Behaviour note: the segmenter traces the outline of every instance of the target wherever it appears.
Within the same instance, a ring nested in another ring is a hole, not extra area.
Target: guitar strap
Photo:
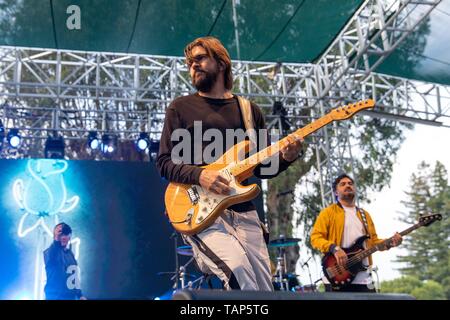
[[[251,104],[249,100],[244,98],[240,96],[237,96],[239,105],[241,112],[245,128],[251,142],[256,146],[257,145],[255,125],[251,108]],[[260,226],[263,232],[263,236],[267,246],[269,242],[269,231],[266,225],[264,225],[260,220]]]
[[[370,233],[369,232],[367,218],[365,212],[362,208],[358,208],[357,206],[357,210],[360,214],[362,218],[365,230],[367,235],[370,237]]]
[[[251,104],[249,100],[244,98],[240,96],[237,96],[238,100],[238,102],[241,112],[245,128],[249,137],[252,142],[256,144],[256,134],[252,111],[251,108]]]

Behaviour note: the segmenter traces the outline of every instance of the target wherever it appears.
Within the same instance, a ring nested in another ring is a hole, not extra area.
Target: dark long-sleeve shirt
[[[201,166],[206,165],[205,160],[202,156],[206,148],[211,142],[202,138],[205,131],[209,129],[218,130],[222,135],[222,151],[214,155],[215,160],[227,151],[226,131],[230,129],[241,129],[245,131],[245,127],[238,102],[237,97],[226,99],[215,99],[203,97],[197,93],[176,99],[167,107],[163,131],[161,137],[159,153],[157,159],[157,168],[162,176],[172,182],[188,184],[199,184],[199,178],[202,170]],[[262,167],[269,167],[270,164],[257,166],[254,171],[255,176],[262,179],[271,178],[286,170],[290,163],[278,155],[279,159],[279,166],[273,174],[263,175]],[[264,117],[260,110],[255,104],[251,103],[251,108],[254,121],[255,129],[265,129]],[[172,159],[172,150],[180,143],[188,143],[190,147],[190,155],[182,154],[182,161]],[[250,202],[243,202],[229,208],[241,212],[251,210],[256,207]],[[173,136],[177,135],[178,129],[187,129],[183,132],[188,135],[188,142],[184,141],[184,136],[177,141],[172,141]],[[259,147],[267,141],[267,134],[262,142],[258,139]],[[201,128],[195,125],[195,121],[201,121]],[[201,143],[195,147],[194,142]],[[233,145],[241,141],[234,141]]]
[[[46,295],[46,299],[53,300],[73,300],[81,297],[82,293],[79,287],[79,279],[74,277],[79,277],[78,273],[78,265],[73,253],[70,249],[63,248],[59,241],[54,241],[51,246],[44,251],[44,257],[47,280],[44,290]]]

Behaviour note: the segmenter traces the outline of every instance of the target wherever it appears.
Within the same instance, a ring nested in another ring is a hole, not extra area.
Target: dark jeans
[[[368,285],[358,284],[351,284],[341,289],[333,289],[330,284],[325,284],[325,291],[328,292],[357,292],[372,293],[376,293],[376,291],[373,287],[373,289],[370,289],[366,286]]]

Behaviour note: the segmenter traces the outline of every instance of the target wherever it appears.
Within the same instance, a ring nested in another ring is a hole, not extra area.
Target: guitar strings
[[[359,261],[361,256],[362,252],[356,254],[349,259],[347,261],[344,267],[347,269]],[[334,274],[340,270],[337,269],[341,268],[341,266],[337,264],[334,266],[326,269],[332,272]]]
[[[347,260],[347,261],[344,267],[347,269],[356,263],[360,260],[360,257],[361,253],[358,253],[354,255],[354,256]],[[332,272],[334,274],[340,270],[337,269],[341,268],[341,266],[337,264],[334,266],[326,269]]]

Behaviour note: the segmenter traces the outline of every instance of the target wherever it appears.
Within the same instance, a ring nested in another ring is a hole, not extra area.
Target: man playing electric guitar
[[[351,270],[348,266],[355,260],[352,250],[341,248],[358,248],[359,243],[355,244],[356,239],[364,240],[364,236],[368,237],[362,244],[361,249],[372,247],[385,241],[384,239],[379,239],[376,232],[374,224],[368,212],[360,208],[356,207],[355,202],[356,191],[353,179],[346,174],[342,174],[336,178],[333,184],[333,189],[337,202],[322,210],[319,215],[314,225],[311,237],[311,245],[316,249],[320,250],[324,254],[334,256],[335,266],[331,268],[325,268],[324,281],[326,291],[355,292],[375,292],[370,275],[365,269],[373,263],[370,255],[362,261],[362,267]],[[387,250],[402,243],[402,236],[397,232],[386,245],[382,249]],[[339,281],[330,282],[329,279],[333,280],[337,278]],[[339,274],[344,276],[340,280]],[[349,276],[345,277],[346,272]]]
[[[247,120],[253,118],[249,123],[259,133],[264,127],[264,118],[257,105],[245,101],[231,92],[233,82],[230,56],[218,39],[211,37],[204,37],[195,40],[185,48],[185,55],[188,68],[194,86],[199,92],[175,99],[167,109],[157,162],[157,167],[161,175],[172,183],[179,183],[172,188],[176,193],[180,193],[182,189],[179,184],[193,184],[197,186],[182,193],[190,196],[186,201],[211,203],[218,202],[216,195],[227,195],[237,190],[230,183],[232,172],[227,175],[217,170],[201,167],[207,164],[211,164],[226,151],[225,142],[237,132],[247,129]],[[254,204],[249,200],[229,207],[206,229],[183,235],[183,239],[191,245],[197,263],[203,272],[216,275],[223,281],[225,289],[258,290],[269,291],[273,290],[268,251],[263,236],[263,231]],[[270,178],[285,170],[297,158],[302,147],[300,138],[290,138],[288,143],[273,160],[280,165],[273,166],[273,172],[263,173],[263,167],[255,167],[255,175],[261,178]],[[170,198],[166,193],[166,205],[168,216],[173,207],[176,215],[184,215],[182,208],[185,203],[177,197]],[[188,211],[188,217],[171,222],[178,226],[186,226],[192,216],[199,213],[207,215],[208,209],[205,205],[200,212]],[[221,150],[211,148],[209,142],[213,140]],[[204,219],[203,215],[194,219],[198,222]],[[179,152],[183,145],[187,147]],[[203,196],[207,191],[209,196]]]

